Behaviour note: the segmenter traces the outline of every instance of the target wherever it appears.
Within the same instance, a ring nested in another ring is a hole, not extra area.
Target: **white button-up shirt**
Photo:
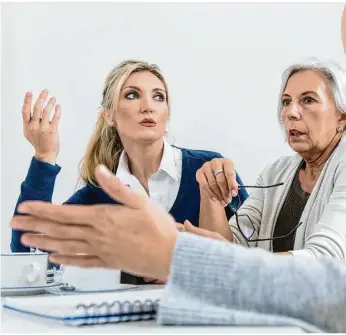
[[[164,140],[164,149],[162,159],[158,171],[148,179],[149,195],[146,191],[137,178],[129,172],[128,159],[126,153],[123,151],[120,156],[118,168],[116,173],[116,177],[121,180],[124,184],[128,185],[134,190],[139,193],[151,197],[149,198],[169,212],[173,205],[176,199],[180,186],[182,171],[182,153],[180,149],[172,147]]]

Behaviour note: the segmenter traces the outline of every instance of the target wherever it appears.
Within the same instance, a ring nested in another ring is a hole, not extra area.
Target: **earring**
[[[336,129],[338,133],[339,131],[340,133],[344,131],[344,127],[342,125],[338,125]]]
[[[114,122],[112,120],[110,123],[110,126],[114,126]]]

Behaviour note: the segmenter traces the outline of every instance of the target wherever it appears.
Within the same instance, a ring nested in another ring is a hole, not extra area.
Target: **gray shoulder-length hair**
[[[300,71],[307,70],[311,70],[315,71],[319,73],[326,78],[329,84],[332,94],[336,106],[341,112],[346,114],[346,69],[339,64],[333,61],[322,61],[316,58],[309,58],[301,62],[296,63],[288,67],[284,72],[282,76],[282,83],[279,96],[278,109],[278,117],[280,122],[281,120],[280,116],[282,107],[281,98],[288,81],[291,76],[296,73]]]

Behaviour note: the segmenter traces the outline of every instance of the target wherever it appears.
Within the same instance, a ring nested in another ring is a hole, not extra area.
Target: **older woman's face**
[[[327,79],[317,72],[312,70],[305,70],[293,74],[288,81],[281,99],[281,118],[290,147],[296,152],[304,154],[311,152],[312,154],[324,150],[332,140],[336,134],[336,130],[341,114],[337,109],[329,88]]]

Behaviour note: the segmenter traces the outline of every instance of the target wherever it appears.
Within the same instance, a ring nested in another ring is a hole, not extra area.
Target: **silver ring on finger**
[[[218,174],[223,173],[224,173],[224,169],[222,168],[220,169],[216,169],[213,171],[215,178]]]

